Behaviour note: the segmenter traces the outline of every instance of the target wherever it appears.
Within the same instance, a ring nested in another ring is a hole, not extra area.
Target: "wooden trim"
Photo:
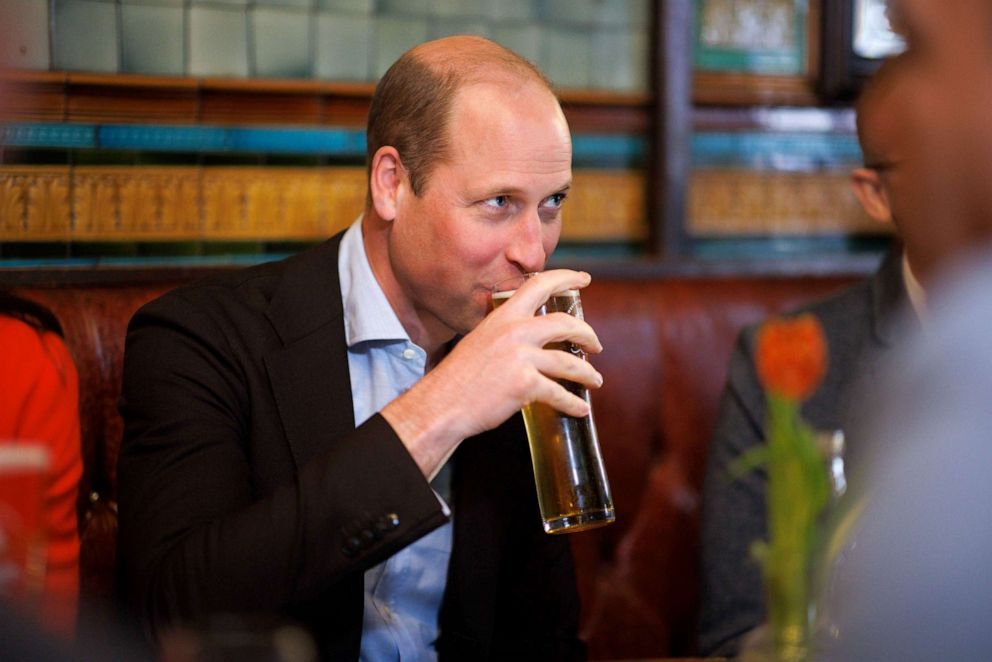
[[[5,98],[0,101],[0,121],[21,121],[204,124],[300,124],[364,127],[374,83],[256,79],[194,78],[188,77],[0,70],[0,82]],[[589,90],[559,90],[559,96],[573,130],[609,133],[645,132],[649,124],[650,95]]]
[[[777,105],[810,106],[816,105],[818,101],[813,82],[805,77],[758,75],[740,73],[700,72],[693,73],[693,100],[699,104],[722,105]]]
[[[826,102],[849,102],[855,99],[866,82],[881,64],[882,60],[862,57],[856,54],[853,49],[854,34],[853,33],[854,11],[852,0],[833,0],[825,9],[822,24],[822,69],[819,84],[819,93]]]
[[[692,60],[691,31],[693,4],[690,0],[655,0],[654,20],[653,69],[657,99],[654,116],[649,197],[649,223],[651,230],[649,249],[656,256],[666,259],[684,254],[688,242],[685,225],[686,191],[691,161],[692,110],[690,101]]]
[[[727,279],[761,277],[778,278],[835,278],[849,282],[868,275],[877,268],[880,256],[877,252],[853,255],[807,256],[772,260],[736,259],[707,259],[689,258],[660,262],[650,259],[630,259],[614,260],[553,257],[549,266],[579,269],[589,272],[595,279],[637,280],[700,279]],[[41,287],[128,286],[189,281],[242,268],[238,265],[166,266],[111,266],[50,268],[5,268],[0,265],[0,278],[7,287],[20,286]]]

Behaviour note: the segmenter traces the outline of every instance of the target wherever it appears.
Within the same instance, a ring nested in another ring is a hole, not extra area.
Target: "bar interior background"
[[[885,21],[883,0],[283,0],[3,0],[0,13],[0,268],[11,273],[34,269],[222,267],[278,258],[329,236],[359,215],[364,199],[364,120],[374,82],[400,53],[419,41],[467,32],[495,39],[537,63],[558,87],[575,137],[575,181],[556,262],[627,273],[706,272],[867,272],[889,241],[889,233],[864,216],[848,187],[847,174],[860,161],[851,102],[860,82],[883,57],[901,48]]]

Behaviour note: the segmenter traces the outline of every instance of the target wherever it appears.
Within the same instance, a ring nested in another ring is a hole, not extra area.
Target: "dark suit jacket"
[[[760,567],[752,559],[748,550],[753,541],[767,538],[765,493],[767,477],[763,471],[754,471],[739,479],[729,479],[726,466],[741,454],[764,439],[765,399],[754,368],[754,345],[757,326],[742,331],[731,359],[728,377],[708,455],[702,507],[702,604],[700,652],[707,655],[732,655],[737,653],[742,636],[764,621],[765,611]],[[821,388],[803,405],[802,414],[814,429],[826,431],[840,429],[848,432],[844,459],[849,473],[863,451],[849,433],[861,425],[854,417],[860,408],[853,402],[879,371],[881,359],[900,334],[903,306],[908,306],[899,251],[892,251],[871,278],[797,312],[811,311],[822,324],[828,344],[829,364]]]
[[[118,463],[120,517],[119,554],[123,595],[152,634],[173,622],[203,621],[216,612],[275,613],[305,625],[315,637],[324,659],[357,659],[362,628],[363,572],[447,521],[433,491],[389,425],[379,414],[355,429],[337,264],[338,237],[289,259],[225,275],[169,293],[139,310],[128,327],[121,406],[126,431]],[[577,637],[578,605],[568,539],[546,535],[541,527],[523,424],[518,416],[494,431],[465,441],[453,457],[454,545],[442,608],[438,648],[443,659],[521,658],[570,659],[584,654]]]

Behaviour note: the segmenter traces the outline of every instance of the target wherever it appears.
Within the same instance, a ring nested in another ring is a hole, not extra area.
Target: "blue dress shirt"
[[[339,254],[339,271],[355,422],[359,425],[407,390],[424,375],[427,357],[425,351],[411,341],[374,276],[363,245],[360,219],[351,226],[342,239]],[[364,616],[360,659],[369,662],[387,660],[433,661],[437,659],[435,644],[438,634],[438,620],[452,545],[452,525],[450,521],[365,573]],[[448,494],[449,471],[443,469],[431,484],[437,493]],[[439,496],[444,512],[451,513],[445,501]]]

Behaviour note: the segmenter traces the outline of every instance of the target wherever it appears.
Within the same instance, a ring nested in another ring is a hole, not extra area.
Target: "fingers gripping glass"
[[[614,508],[591,408],[589,414],[583,417],[568,416],[543,403],[532,403],[522,410],[530,447],[539,505],[545,531],[549,533],[574,532],[607,524],[615,520]],[[536,310],[536,315],[563,312],[582,319],[583,315],[579,291],[574,289],[556,293]],[[493,288],[493,308],[499,308],[532,274],[523,275],[498,283]],[[580,384],[567,380],[555,380],[570,392],[589,403],[588,390]],[[546,344],[545,349],[556,349],[570,352],[584,358],[584,352],[577,346],[568,342]]]

